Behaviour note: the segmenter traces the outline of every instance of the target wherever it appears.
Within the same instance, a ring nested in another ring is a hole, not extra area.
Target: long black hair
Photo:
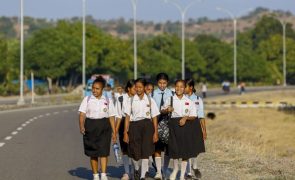
[[[139,82],[143,84],[144,88],[145,87],[147,83],[145,79],[143,78],[139,78],[135,80],[135,84]]]
[[[169,82],[169,78],[167,74],[165,73],[159,73],[158,75],[157,73],[156,80],[157,82],[162,79],[167,81],[168,82]]]
[[[126,93],[128,93],[128,89],[133,87],[135,84],[135,80],[134,79],[130,79],[127,83],[124,90],[125,90]]]
[[[106,84],[106,80],[101,76],[99,76],[94,80],[93,85],[96,83],[98,83],[102,84],[103,89],[104,88]]]
[[[195,84],[194,80],[190,78],[188,79],[186,79],[185,82],[186,86],[192,87],[194,89],[192,89],[194,94],[195,92],[196,94]]]

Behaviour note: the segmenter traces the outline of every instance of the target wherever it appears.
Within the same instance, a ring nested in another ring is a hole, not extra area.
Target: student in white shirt
[[[175,93],[176,93],[173,97],[173,107],[171,106],[171,102],[170,98],[166,99],[163,107],[163,111],[167,113],[171,113],[171,118],[169,121],[169,140],[168,142],[169,156],[173,161],[174,167],[169,179],[171,180],[175,180],[179,169],[178,164],[179,166],[179,159],[181,159],[181,171],[180,180],[184,180],[184,177],[187,165],[187,160],[195,156],[195,152],[191,146],[192,142],[192,129],[191,127],[193,122],[197,116],[195,107],[192,101],[184,95],[185,89],[185,81],[181,80],[177,80],[175,83]]]
[[[128,154],[130,158],[132,158],[135,170],[134,175],[134,180],[145,179],[145,175],[148,170],[148,162],[150,155],[151,157],[155,150],[154,142],[155,144],[158,140],[157,117],[160,113],[155,101],[147,95],[145,94],[144,90],[146,83],[145,79],[140,78],[135,81],[136,94],[131,100],[124,110],[125,114],[126,114],[124,136],[124,142],[128,143]],[[139,175],[139,166],[138,161],[142,159],[141,170],[141,175]]]
[[[122,177],[121,180],[129,180],[130,178],[129,158],[128,155],[128,144],[123,141],[124,135],[124,127],[126,115],[125,116],[124,110],[128,104],[129,104],[132,97],[136,94],[135,85],[135,80],[131,79],[133,80],[129,80],[126,85],[125,90],[126,93],[119,97],[118,98],[116,104],[117,115],[116,118],[116,131],[119,135],[119,138],[121,150],[123,155],[122,159],[123,159],[124,168],[125,172]]]
[[[83,136],[84,149],[85,155],[89,156],[93,173],[93,180],[99,180],[98,169],[98,158],[100,158],[101,170],[101,180],[107,180],[106,171],[107,164],[108,158],[110,151],[111,140],[116,141],[115,125],[114,118],[116,114],[114,106],[111,100],[102,95],[105,85],[105,81],[102,77],[98,77],[93,83],[92,88],[92,95],[84,98],[80,106],[79,110],[80,114],[79,119],[79,123],[80,131]]]
[[[205,118],[204,113],[204,107],[202,98],[196,95],[195,84],[194,80],[192,79],[186,79],[186,89],[185,87],[186,96],[191,100],[192,100],[197,112],[197,117],[192,127],[193,134],[194,136],[192,140],[194,142],[192,146],[195,152],[195,157],[191,158],[188,163],[187,172],[187,178],[192,178],[192,171],[193,171],[196,178],[199,179],[201,178],[201,173],[197,167],[197,157],[200,153],[204,153],[205,151],[205,145],[204,141],[205,141],[207,135],[206,130]]]

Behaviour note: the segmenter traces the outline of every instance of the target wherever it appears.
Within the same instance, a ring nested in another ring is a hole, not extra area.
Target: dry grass
[[[201,169],[205,172],[204,179],[215,179],[216,177],[209,173],[213,170],[222,179],[295,179],[295,116],[290,114],[283,113],[271,108],[244,109],[234,108],[225,108],[221,109],[207,109],[207,111],[216,113],[216,120],[207,120],[208,139],[206,143],[207,153],[201,155],[200,160]],[[268,92],[249,94],[242,96],[229,96],[218,98],[223,101],[224,98],[233,99],[239,98],[243,101],[247,101],[252,98],[255,100],[262,100],[273,101],[282,99],[295,101],[295,92]]]
[[[218,97],[208,98],[209,101],[213,100],[216,101],[229,101],[227,102],[234,101],[264,101],[283,102],[287,102],[291,104],[295,104],[295,91],[293,90],[279,90],[281,91],[262,92],[251,93],[242,95],[236,95],[222,96]]]

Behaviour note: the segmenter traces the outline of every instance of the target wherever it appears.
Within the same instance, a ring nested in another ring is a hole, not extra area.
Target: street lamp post
[[[239,16],[235,16],[234,13],[233,13],[227,9],[219,7],[217,7],[216,10],[223,12],[229,15],[233,22],[234,32],[234,57],[233,62],[234,66],[233,70],[234,72],[233,71],[234,77],[234,85],[237,86],[237,20]],[[246,10],[247,11],[249,11],[253,9],[251,8],[250,8]],[[245,12],[245,11],[241,11],[243,12],[238,15],[240,15]]]
[[[137,18],[137,4],[138,0],[130,0],[132,4],[133,12],[133,23],[134,39],[134,79],[137,79],[137,22],[136,24]]]
[[[193,1],[188,5],[184,7],[182,7],[179,3],[174,0],[165,0],[163,1],[167,3],[169,2],[176,7],[179,11],[181,15],[182,27],[182,57],[181,55],[182,61],[182,79],[185,79],[185,18],[186,14],[190,7],[191,8],[196,2],[200,2],[203,0],[195,0]]]
[[[23,46],[24,42],[24,19],[23,14],[24,8],[24,4],[23,0],[20,0],[20,20],[21,24],[20,29],[21,27],[20,46],[20,95],[19,99],[17,103],[19,105],[24,105],[25,103],[23,94],[24,88],[24,79],[23,75],[24,73],[24,50]]]
[[[82,83],[84,89],[86,85],[86,40],[85,36],[86,30],[85,20],[86,12],[86,0],[82,0],[82,14],[83,18],[82,23],[83,25],[82,30],[83,28],[82,37]],[[84,95],[84,91],[82,91],[83,96]]]

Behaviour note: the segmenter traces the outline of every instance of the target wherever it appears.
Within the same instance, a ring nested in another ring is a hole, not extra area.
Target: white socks
[[[173,159],[173,171],[178,171],[179,169],[179,160],[177,159]]]
[[[132,162],[134,166],[134,168],[137,172],[139,169],[139,161],[134,161],[136,160],[132,159]]]
[[[127,155],[123,155],[123,157],[122,158],[124,167],[125,173],[130,175],[129,161],[129,157]]]
[[[149,166],[148,165],[149,159],[142,159],[141,174],[141,178],[145,178],[145,175],[148,170]]]
[[[193,169],[197,169],[197,157],[193,158],[192,157],[192,161]]]
[[[161,157],[155,157],[155,161],[157,169],[157,173],[161,173]]]
[[[182,161],[181,164],[181,174],[180,178],[181,180],[184,179],[185,174],[187,166],[187,161]]]

